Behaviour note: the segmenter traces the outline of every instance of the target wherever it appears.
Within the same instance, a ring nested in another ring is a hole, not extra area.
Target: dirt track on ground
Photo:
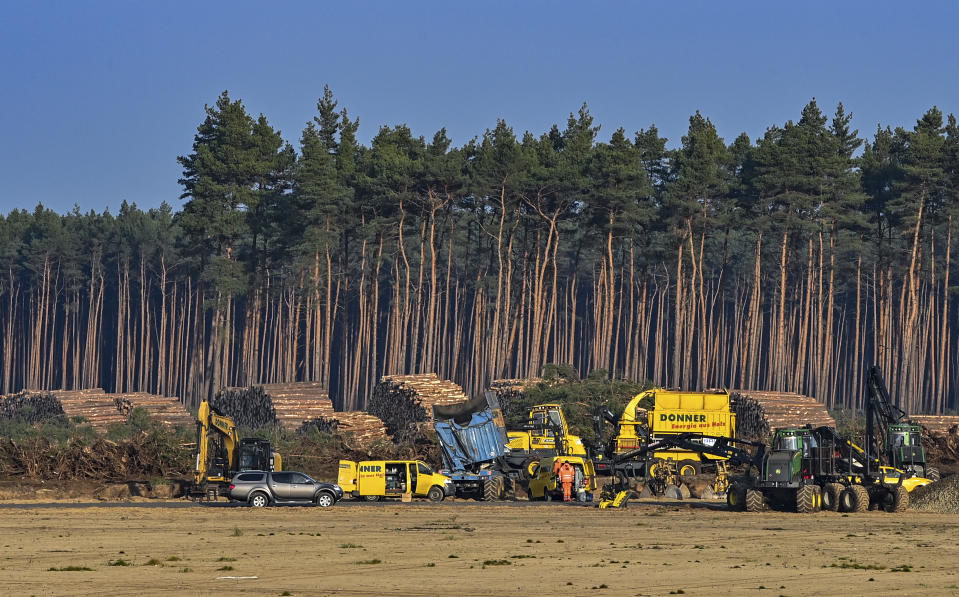
[[[959,530],[959,516],[910,512],[902,515],[873,512],[859,515],[766,513],[751,514],[642,503],[617,511],[556,504],[509,508],[478,505],[469,508],[396,503],[377,506],[354,505],[323,510],[312,508],[83,508],[3,510],[0,514],[3,551],[0,580],[5,595],[185,594],[218,594],[226,591],[256,595],[494,595],[521,591],[539,595],[601,594],[616,595],[664,595],[681,590],[687,595],[747,594],[768,595],[854,595],[869,592],[908,594],[959,594],[959,548],[953,540]],[[70,567],[92,570],[50,570]]]

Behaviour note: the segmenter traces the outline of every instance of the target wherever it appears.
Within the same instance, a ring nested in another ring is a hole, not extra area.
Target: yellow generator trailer
[[[534,467],[541,458],[562,455],[587,457],[587,450],[581,437],[570,434],[568,425],[561,406],[557,404],[540,404],[531,408],[528,413],[527,421],[522,431],[507,431],[509,452],[506,460],[514,467],[522,470],[525,476],[530,477]]]
[[[426,497],[432,501],[441,501],[447,497],[455,495],[455,487],[452,480],[447,476],[434,472],[428,465],[421,461],[364,461],[358,462],[339,460],[338,483],[345,493],[350,493],[355,498],[362,498],[368,501],[377,501],[385,497],[401,497],[405,494],[409,494],[413,497]]]
[[[635,396],[628,404],[618,422],[618,432],[612,443],[612,457],[624,455],[641,449],[648,442],[667,437],[685,434],[700,434],[708,436],[735,438],[735,415],[731,408],[729,395],[726,391],[708,392],[693,392],[652,389]],[[654,475],[657,461],[674,460],[679,476],[689,476],[701,473],[703,466],[711,461],[724,460],[722,456],[677,447],[657,451],[650,455],[651,469],[647,474]],[[639,407],[640,402],[650,397],[654,405],[650,411]],[[703,438],[703,442],[712,442],[716,440]]]
[[[592,461],[587,458],[576,456],[556,456],[540,459],[533,468],[534,474],[528,484],[527,494],[530,501],[537,500],[550,501],[554,499],[562,500],[563,496],[562,484],[559,480],[558,475],[554,470],[556,463],[568,461],[573,467],[577,474],[578,483],[574,483],[573,494],[575,501],[592,501],[593,492],[597,489],[596,472]]]

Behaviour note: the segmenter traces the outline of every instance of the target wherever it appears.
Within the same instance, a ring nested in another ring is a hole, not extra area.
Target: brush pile
[[[189,473],[192,461],[190,448],[166,443],[156,434],[143,433],[132,439],[118,443],[100,438],[93,440],[74,438],[62,444],[54,444],[43,438],[30,439],[24,442],[16,442],[8,438],[0,439],[0,476],[14,476],[38,479],[89,479],[121,481],[136,478],[183,476]]]
[[[941,431],[932,431],[923,424],[922,443],[927,452],[927,459],[938,464],[954,464],[959,463],[959,427],[953,426]],[[913,419],[917,419],[921,417],[913,417]]]
[[[31,424],[58,417],[63,417],[65,414],[61,402],[52,394],[48,392],[36,392],[22,391],[20,393],[0,398],[0,419],[19,420]]]
[[[799,394],[791,393],[748,390],[729,390],[733,403],[733,409],[737,418],[737,436],[745,439],[766,440],[776,428],[805,426],[810,423],[813,427],[822,426],[835,426],[835,420],[828,412],[824,404],[813,398]]]
[[[433,406],[451,404],[464,401],[468,399],[460,386],[448,380],[440,380],[434,372],[429,374],[384,376],[377,384],[369,401],[368,412],[382,420],[388,433],[395,436],[408,431],[417,423],[431,421]]]

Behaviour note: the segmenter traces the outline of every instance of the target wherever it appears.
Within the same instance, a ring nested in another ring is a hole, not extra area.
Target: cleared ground
[[[735,594],[758,595],[959,594],[958,515],[872,513],[845,516],[841,514],[734,513],[697,507],[639,503],[618,511],[554,504],[525,505],[521,507],[394,504],[372,506],[345,504],[326,510],[311,508],[72,508],[0,509],[0,586],[7,595],[185,594],[329,595],[482,595],[515,594],[700,595]]]

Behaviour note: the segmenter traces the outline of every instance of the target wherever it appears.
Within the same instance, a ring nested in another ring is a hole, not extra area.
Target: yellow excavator
[[[274,451],[269,440],[260,438],[239,438],[235,421],[230,417],[216,412],[207,401],[202,401],[199,407],[197,418],[197,440],[194,479],[189,495],[193,499],[216,499],[224,488],[228,487],[235,473],[244,470],[282,471],[282,459],[280,454]]]
[[[522,431],[507,431],[509,452],[507,462],[520,469],[525,477],[532,478],[535,474],[535,469],[541,458],[556,456],[587,456],[586,447],[581,437],[571,434],[561,406],[557,404],[542,404],[533,406],[528,412],[527,421]]]

